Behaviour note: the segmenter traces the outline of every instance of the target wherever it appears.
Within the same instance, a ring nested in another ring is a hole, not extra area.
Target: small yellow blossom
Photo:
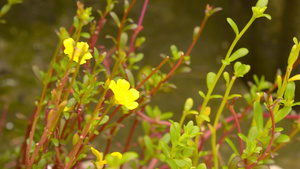
[[[102,169],[105,164],[107,163],[106,160],[103,160],[102,154],[98,151],[92,147],[90,148],[93,153],[97,158],[97,161],[93,161],[94,165],[95,165],[96,169]]]
[[[132,88],[130,89],[129,90],[130,86],[129,82],[123,79],[119,79],[116,84],[115,80],[111,80],[109,87],[113,92],[115,97],[115,102],[118,104],[124,105],[126,107],[131,110],[136,108],[138,107],[138,103],[134,100],[137,100],[139,97],[139,93],[136,89]]]
[[[73,109],[71,108],[73,107],[70,107],[66,106],[63,110],[64,112],[68,112]]]
[[[122,158],[122,154],[119,152],[114,152],[110,154],[114,157],[118,157],[116,158],[120,159]]]
[[[73,56],[73,61],[77,62],[78,64],[79,60],[80,60],[80,64],[82,64],[86,63],[86,60],[88,60],[92,58],[92,56],[90,52],[88,52],[89,46],[86,42],[77,42],[75,49],[74,51],[74,40],[71,38],[67,38],[69,39],[65,39],[63,42],[65,48],[64,53],[68,55],[69,59],[72,59]],[[82,57],[81,61],[80,58],[80,57]],[[72,53],[75,52],[74,54]]]

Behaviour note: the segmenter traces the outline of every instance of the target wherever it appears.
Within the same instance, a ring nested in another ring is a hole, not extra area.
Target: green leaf
[[[208,90],[209,89],[212,87],[214,80],[215,82],[216,74],[213,72],[209,72],[207,75],[206,82]]]
[[[291,106],[286,106],[284,107],[277,112],[274,118],[275,118],[275,123],[279,122],[280,121],[286,117],[291,111],[292,110]]]
[[[211,94],[210,99],[221,98],[224,96],[220,95],[212,95]]]
[[[181,128],[179,124],[179,123],[176,122],[172,122],[172,124],[170,128],[170,133],[172,145],[173,144],[175,143],[178,142],[179,139],[181,134]]]
[[[243,134],[242,133],[238,133],[238,135],[245,143],[247,141],[247,137]]]
[[[140,37],[138,38],[137,38],[135,42],[135,46],[136,48],[141,46],[146,40],[146,38],[144,37]]]
[[[295,90],[296,86],[295,88],[295,83],[291,81],[292,82],[288,82],[284,96],[284,99],[289,100],[293,100],[295,94]]]
[[[203,98],[205,98],[206,97],[204,93],[201,91],[199,91],[199,95]]]
[[[258,0],[257,4],[256,2],[256,7],[258,7],[262,8],[267,6],[268,4],[268,0]]]
[[[239,163],[243,162],[242,161],[242,158],[240,156],[236,156],[232,158],[229,164],[228,168],[231,169],[238,169],[239,167],[238,168]]]
[[[106,114],[102,120],[99,125],[105,124],[109,119],[109,116],[107,115]]]
[[[197,119],[201,120],[199,119],[201,119],[205,121],[210,122],[210,120],[209,116],[205,115],[198,115]]]
[[[242,62],[236,62],[234,65],[234,73],[236,76],[237,77],[243,77],[244,75],[250,71],[250,65],[246,65],[241,63]]]
[[[191,110],[187,112],[187,115],[194,114],[195,115],[199,114],[198,111],[194,110]]]
[[[165,154],[167,158],[170,158],[171,157],[170,152],[170,147],[167,145],[168,144],[163,141],[160,141],[159,144],[163,153],[164,154]]]
[[[231,18],[227,18],[227,22],[228,22],[237,36],[239,34],[239,32],[238,28],[236,24]]]
[[[94,57],[98,62],[99,55],[100,57],[99,52],[95,46],[94,48]]]
[[[83,32],[79,35],[82,37],[88,39],[91,37],[89,33],[87,32]]]
[[[41,168],[45,168],[46,164],[47,164],[47,160],[44,158],[40,159],[40,161],[38,163],[38,168],[40,169]]]
[[[145,134],[145,135],[149,135],[150,131],[150,124],[148,122],[144,121],[142,121],[142,124],[143,130]]]
[[[225,71],[223,74],[223,76],[226,82],[226,85],[227,87],[230,81],[230,77],[229,73]]]
[[[131,24],[127,26],[123,29],[123,33],[124,32],[128,30],[133,30],[138,28],[138,25],[136,24]]]
[[[154,146],[151,139],[147,134],[145,137],[144,135],[144,141],[147,151],[148,155],[152,156],[154,153]]]
[[[129,6],[129,1],[128,0],[124,0],[124,12],[125,14]]]
[[[160,115],[160,120],[164,120],[169,119],[173,116],[173,113],[171,112],[165,112]]]
[[[124,163],[134,159],[138,158],[138,154],[135,152],[128,152],[124,153],[121,160],[121,164],[125,164]]]
[[[242,97],[242,95],[238,94],[233,94],[229,96],[228,97],[227,99],[229,100],[237,97]]]
[[[206,163],[202,163],[198,165],[196,169],[207,169],[206,165],[204,164]]]
[[[86,158],[88,156],[84,153],[80,154],[77,158],[77,160],[80,160]]]
[[[123,32],[121,35],[120,39],[119,48],[122,49],[124,48],[127,43],[128,39],[128,37],[127,33]]]
[[[171,51],[173,56],[173,59],[176,60],[180,58],[180,55],[176,46],[175,45],[171,45],[170,48]]]
[[[120,26],[120,21],[116,13],[112,11],[111,10],[110,15],[116,23],[119,28]]]
[[[74,98],[70,98],[72,99],[69,99],[67,103],[67,107],[70,107],[75,105],[76,101],[76,99]]]
[[[239,153],[234,143],[227,137],[226,136],[225,140],[229,145],[233,151],[236,155],[239,155]]]
[[[43,81],[42,74],[38,66],[34,65],[33,67],[32,65],[32,69],[35,75],[38,79],[39,80],[42,82]]]
[[[193,105],[193,99],[192,98],[188,98],[185,103],[184,107],[184,111],[188,111],[192,109]]]
[[[73,136],[72,140],[72,144],[74,147],[77,143],[79,139],[79,136],[76,132]]]
[[[298,74],[290,78],[289,79],[288,81],[290,82],[291,81],[295,81],[300,80],[300,74]]]
[[[170,141],[170,133],[165,133],[160,140],[161,141],[165,142],[167,145]]]
[[[169,166],[170,167],[172,168],[170,169],[178,169],[177,164],[173,161],[174,160],[170,158],[166,158],[166,162]]]
[[[259,101],[255,101],[253,105],[254,115],[255,122],[258,130],[260,133],[263,129],[263,113],[261,105]]]
[[[253,142],[257,137],[259,133],[257,127],[258,126],[252,126],[249,130],[248,134],[248,138],[246,139],[250,142]]]
[[[76,29],[77,29],[79,25],[79,20],[77,16],[74,16],[73,21],[74,19],[73,24]]]
[[[144,54],[142,53],[138,53],[135,58],[135,62],[139,62],[140,61],[144,58]]]
[[[288,135],[282,134],[281,134],[277,140],[276,142],[279,143],[286,143],[290,141],[290,137]]]
[[[6,4],[1,8],[0,12],[0,16],[2,16],[8,12],[10,10],[11,6],[10,4]]]
[[[248,49],[244,48],[241,48],[239,49],[232,54],[229,58],[229,62],[235,61],[236,60],[242,57],[243,57],[249,53]]]
[[[193,155],[194,151],[194,147],[190,146],[192,147],[189,147],[185,148],[182,152],[182,154],[184,158],[188,158]]]
[[[8,0],[8,4],[12,5],[16,4],[21,3],[24,1],[22,0]]]
[[[185,160],[179,159],[174,159],[174,161],[180,169],[185,169],[187,165],[189,166],[188,169],[190,169],[191,165],[190,167],[191,164]]]
[[[64,161],[66,165],[70,160],[70,158],[68,157],[66,157]]]
[[[51,142],[55,145],[54,146],[58,147],[59,146],[59,142],[58,139],[54,138],[51,138]]]
[[[129,69],[125,69],[125,72],[127,76],[131,86],[133,89],[135,87],[135,83],[133,74],[132,73]]]

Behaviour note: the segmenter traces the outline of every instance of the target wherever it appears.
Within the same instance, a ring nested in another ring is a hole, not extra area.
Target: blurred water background
[[[145,57],[141,64],[155,66],[159,64],[161,60],[160,54],[164,53],[171,56],[170,45],[175,44],[181,51],[186,51],[191,43],[194,26],[199,26],[204,16],[205,5],[208,3],[217,7],[223,7],[222,11],[215,14],[209,19],[199,40],[191,54],[192,61],[190,65],[192,72],[174,76],[171,81],[179,88],[169,93],[160,93],[154,98],[153,105],[159,105],[163,111],[173,111],[176,119],[180,116],[185,100],[189,97],[193,97],[196,106],[202,102],[198,90],[206,90],[205,79],[207,72],[212,71],[216,72],[219,68],[221,61],[226,53],[229,46],[234,37],[234,33],[226,21],[227,16],[232,18],[241,29],[251,17],[251,6],[255,5],[256,0],[201,0],[191,0],[187,1],[177,0],[150,0],[143,24],[144,28],[140,34],[146,37],[148,41],[137,51],[145,53]],[[69,29],[76,11],[76,1],[52,0],[24,0],[24,3],[14,6],[4,18],[8,23],[0,25],[0,104],[1,112],[7,104],[8,115],[3,133],[0,140],[0,151],[4,152],[9,148],[14,148],[22,139],[27,122],[34,108],[34,102],[41,93],[42,86],[32,73],[32,66],[37,64],[42,71],[47,69],[58,40],[54,30],[64,27]],[[233,91],[245,93],[248,88],[247,81],[252,80],[252,75],[257,74],[258,76],[265,75],[266,79],[273,82],[277,69],[285,70],[287,57],[293,43],[291,38],[296,37],[300,38],[300,0],[290,0],[288,1],[270,1],[267,11],[272,17],[271,22],[264,18],[258,19],[252,26],[239,43],[237,47],[246,47],[251,52],[241,61],[251,65],[251,71],[246,77],[236,83]],[[280,156],[276,157],[276,163],[283,168],[300,168],[300,157],[299,134],[298,140],[287,146],[279,152]],[[104,38],[107,33],[115,36],[116,28],[115,24],[110,18],[104,28],[98,44],[111,44],[110,40]],[[83,0],[84,6],[93,6],[94,17],[98,18],[97,9],[104,10],[106,0]],[[144,1],[138,0],[129,16],[136,22],[137,21]],[[123,13],[123,1],[115,5],[115,10],[119,18]],[[225,86],[219,85],[216,93],[223,94]],[[283,123],[279,125],[286,125],[286,133],[290,130],[290,122]],[[0,7],[7,1],[0,0]],[[229,155],[232,151],[227,147]],[[294,72],[299,72],[299,67]],[[217,104],[218,100],[212,103]]]

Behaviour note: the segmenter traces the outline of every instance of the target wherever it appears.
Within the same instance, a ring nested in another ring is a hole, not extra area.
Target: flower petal
[[[91,53],[87,52],[89,53],[85,53],[83,57],[80,62],[80,64],[82,64],[86,63],[86,60],[88,60],[92,58],[92,57]]]
[[[109,87],[115,94],[116,88],[117,86],[115,81],[113,80],[111,80],[109,86]]]
[[[114,152],[112,153],[111,154],[111,155],[118,158],[119,159],[123,158],[122,157],[122,154],[119,152]]]
[[[119,79],[117,82],[117,86],[120,93],[122,91],[123,92],[127,91],[130,87],[130,86],[129,82],[124,79]]]
[[[137,100],[139,97],[139,93],[136,89],[132,88],[128,90],[128,95],[129,95],[131,100]]]
[[[101,160],[102,162],[102,156],[100,152],[92,147],[90,148],[93,153],[97,158],[97,160]]]
[[[133,101],[125,103],[125,105],[123,106],[125,106],[130,110],[132,110],[138,107],[139,104],[137,102]]]
[[[63,42],[65,48],[64,53],[68,55],[69,55],[70,58],[70,54],[72,56],[74,49],[74,45],[73,47],[74,40],[71,38],[67,38],[69,39],[65,39]]]

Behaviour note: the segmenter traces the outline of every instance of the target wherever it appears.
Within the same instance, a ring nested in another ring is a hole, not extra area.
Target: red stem
[[[238,117],[237,116],[233,107],[233,105],[228,105],[228,107],[230,111],[234,118],[235,122],[238,132],[238,133],[242,133],[240,126]],[[241,155],[243,152],[243,148],[244,150],[243,146],[243,142],[241,138],[239,137],[238,136],[239,140],[240,147],[240,151]]]
[[[138,26],[137,29],[134,30],[132,36],[131,42],[130,45],[130,49],[129,53],[133,52],[135,50],[135,46],[134,45],[137,34],[141,31],[143,27],[142,26],[142,22],[147,8],[148,2],[150,0],[145,0],[144,3],[142,11],[138,22]]]
[[[201,24],[199,31],[196,36],[193,40],[190,46],[185,55],[188,56],[189,56],[189,55],[192,50],[194,46],[198,40],[200,36],[205,25],[207,20],[209,17],[206,15],[204,19]]]
[[[272,123],[272,133],[269,144],[268,145],[268,146],[262,155],[258,158],[256,163],[253,163],[249,166],[247,166],[247,169],[251,169],[252,168],[263,159],[267,156],[268,156],[268,153],[271,148],[271,146],[272,146],[275,133],[275,121],[273,111],[271,107],[268,107],[269,109],[270,114]]]
[[[135,4],[136,0],[133,0],[124,14],[120,25],[117,38],[116,47],[117,51],[119,51],[119,47],[120,39],[123,27],[125,23],[127,16],[129,12],[133,6]]]
[[[175,71],[181,64],[183,60],[184,54],[182,54],[179,60],[175,66],[173,66],[171,70],[162,81],[160,81],[158,85],[149,92],[149,93],[151,96],[159,89],[162,84],[168,80]]]
[[[139,89],[148,79],[152,77],[152,75],[156,72],[168,61],[169,57],[167,57],[152,71],[137,87],[136,85],[135,89]]]
[[[123,153],[127,152],[130,146],[130,144],[133,134],[138,123],[138,121],[136,117],[132,126],[128,137],[126,142],[125,147],[123,151]]]
[[[288,115],[283,119],[299,119],[300,117],[300,115]],[[267,118],[271,116],[269,113],[265,113],[264,112],[263,117]]]

